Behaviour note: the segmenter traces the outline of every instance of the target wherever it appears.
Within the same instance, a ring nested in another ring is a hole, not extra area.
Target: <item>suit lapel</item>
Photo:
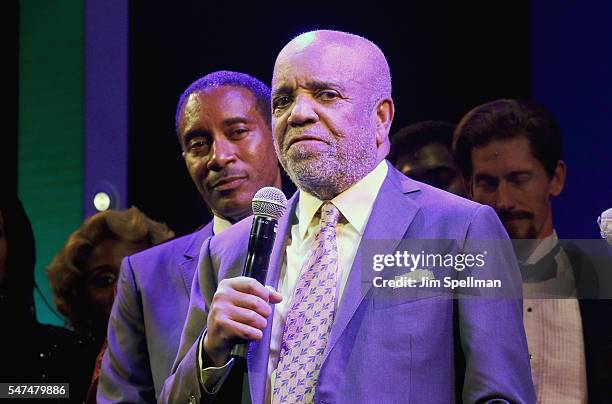
[[[179,265],[180,271],[182,275],[188,297],[190,295],[191,287],[197,265],[200,249],[204,241],[209,237],[213,235],[213,221],[210,221],[206,226],[192,234],[188,241],[187,246],[183,254],[185,259]]]
[[[258,342],[250,342],[247,355],[248,376],[252,403],[263,403],[265,398],[265,389],[267,378],[267,371],[272,325],[272,321],[268,321],[264,331],[262,340]],[[288,202],[288,208],[287,212],[279,221],[275,241],[270,259],[266,281],[266,285],[270,285],[277,289],[281,269],[284,261],[284,257],[292,220],[295,215],[295,211],[298,199],[298,192],[297,191]],[[269,318],[272,319],[274,315],[274,304]]]
[[[375,202],[354,260],[347,281],[336,315],[324,357],[323,362],[346,328],[351,319],[364,298],[370,290],[375,273],[370,266],[362,266],[364,244],[374,240],[392,240],[392,243],[385,243],[386,251],[376,251],[377,254],[392,254],[400,243],[419,208],[416,203],[405,197],[406,193],[415,192],[419,190],[415,183],[389,165],[389,171],[382,185]]]
[[[389,172],[382,185],[376,200],[362,239],[362,243],[366,240],[398,240],[389,251],[382,251],[379,253],[392,253],[400,242],[406,232],[408,227],[418,210],[418,205],[406,198],[404,194],[420,190],[415,183],[389,165]],[[369,276],[369,283],[362,288],[361,261],[360,253],[361,243],[353,263],[331,333],[324,360],[339,338],[371,286],[371,279],[375,275],[370,268],[363,268]],[[248,376],[252,403],[264,403],[267,377],[267,369],[272,325],[272,320],[268,322],[261,341],[250,343],[247,355]],[[288,211],[279,221],[278,231],[269,264],[266,284],[277,288],[292,223],[299,198],[299,191],[288,201]],[[270,317],[274,317],[274,305]],[[364,275],[363,282],[367,281]]]

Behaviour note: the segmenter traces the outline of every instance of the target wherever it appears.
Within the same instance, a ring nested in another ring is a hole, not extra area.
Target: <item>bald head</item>
[[[313,31],[302,34],[290,41],[280,52],[275,63],[272,84],[273,131],[279,159],[293,181],[301,188],[322,199],[331,199],[368,174],[387,155],[389,148],[388,134],[394,112],[393,102],[391,98],[391,78],[389,66],[381,50],[369,40],[352,34],[335,31]]]
[[[391,97],[392,88],[390,68],[384,55],[378,46],[369,40],[360,36],[345,32],[329,30],[317,30],[304,33],[294,38],[280,51],[275,64],[274,75],[276,75],[277,67],[281,67],[283,62],[297,55],[309,54],[317,60],[321,57],[331,60],[342,70],[353,74],[354,78],[359,80],[361,84],[371,91],[371,102],[376,102],[382,99]]]

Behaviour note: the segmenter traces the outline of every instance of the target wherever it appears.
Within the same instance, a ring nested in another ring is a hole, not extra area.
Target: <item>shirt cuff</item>
[[[223,384],[229,375],[234,362],[234,358],[230,358],[226,364],[220,367],[208,367],[203,369],[202,357],[203,347],[203,342],[205,333],[203,333],[200,338],[197,351],[197,363],[200,374],[200,384],[205,393],[211,395],[217,394]]]

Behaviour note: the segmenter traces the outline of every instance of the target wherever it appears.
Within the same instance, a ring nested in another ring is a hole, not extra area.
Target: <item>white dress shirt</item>
[[[586,369],[582,325],[573,272],[567,255],[562,248],[555,257],[557,264],[557,274],[555,278],[533,283],[523,283],[523,292],[525,297],[548,295],[556,297],[541,299],[526,298],[523,305],[524,315],[524,324],[530,353],[532,374],[538,403],[587,403]],[[555,231],[551,235],[542,240],[526,261],[527,264],[535,264],[556,246],[559,240]]]
[[[213,235],[221,234],[224,231],[232,226],[232,223],[225,219],[214,215],[213,218]]]

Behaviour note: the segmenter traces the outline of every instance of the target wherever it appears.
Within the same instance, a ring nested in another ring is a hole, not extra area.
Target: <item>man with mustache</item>
[[[383,52],[369,40],[353,34],[326,30],[303,33],[289,42],[278,55],[273,71],[272,113],[274,141],[279,160],[300,190],[289,200],[287,212],[280,220],[265,285],[240,275],[247,250],[251,220],[245,220],[204,243],[190,301],[190,307],[172,376],[166,380],[160,399],[165,402],[230,402],[225,395],[242,389],[242,402],[265,403],[380,402],[449,403],[461,396],[465,402],[509,402],[530,403],[535,400],[529,369],[527,349],[521,321],[521,301],[516,299],[447,299],[438,294],[427,298],[391,288],[386,290],[373,286],[374,271],[365,254],[375,240],[390,240],[380,251],[394,252],[405,239],[418,246],[424,239],[458,240],[454,253],[471,249],[473,239],[494,239],[501,243],[508,239],[492,209],[407,178],[385,160],[389,147],[388,135],[394,113],[390,70]],[[520,287],[519,273],[512,255],[499,249],[490,251],[483,272],[503,277],[503,282]],[[244,384],[234,384],[229,377],[243,366],[239,358],[230,358],[230,351],[239,338],[251,341],[246,358],[247,378]],[[465,366],[460,370],[458,346],[465,356]]]
[[[462,118],[454,134],[453,144],[456,160],[463,173],[472,200],[494,207],[511,238],[515,241],[515,250],[521,266],[524,296],[524,323],[530,352],[532,372],[538,400],[542,403],[561,403],[608,402],[610,381],[601,376],[610,373],[599,366],[601,356],[605,350],[596,341],[607,338],[608,353],[612,347],[609,335],[601,335],[601,319],[610,317],[598,313],[603,307],[599,301],[576,299],[592,293],[592,268],[581,263],[588,261],[574,243],[560,242],[553,224],[551,200],[562,192],[566,176],[566,166],[562,159],[562,142],[558,126],[549,112],[531,101],[508,99],[501,99],[475,107]],[[544,295],[551,298],[542,299],[532,298]]]
[[[472,199],[493,207],[499,216],[512,239],[542,239],[554,233],[550,198],[560,194],[565,183],[566,165],[561,159],[561,140],[557,126],[548,112],[531,102],[518,100],[499,100],[476,107],[463,117],[455,132],[453,140],[457,159],[465,179],[469,182],[469,189]]]
[[[280,171],[273,147],[270,123],[270,89],[260,81],[246,74],[228,71],[217,71],[194,81],[180,96],[176,112],[176,129],[187,169],[204,201],[214,216],[213,220],[195,233],[179,238],[125,259],[122,264],[117,294],[109,321],[108,348],[103,360],[97,398],[99,402],[155,402],[168,375],[179,345],[181,329],[187,313],[191,284],[202,243],[210,236],[221,233],[238,221],[251,214],[251,198],[263,186],[281,186]]]

